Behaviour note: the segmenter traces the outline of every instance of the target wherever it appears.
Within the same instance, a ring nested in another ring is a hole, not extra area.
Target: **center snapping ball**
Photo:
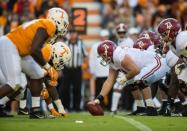
[[[87,103],[87,109],[91,115],[92,114],[94,116],[103,116],[104,114],[103,107],[102,109],[101,105],[97,104],[93,105],[94,104]]]

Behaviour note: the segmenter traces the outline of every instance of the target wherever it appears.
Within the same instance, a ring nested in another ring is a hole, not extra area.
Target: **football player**
[[[133,47],[134,42],[133,41],[130,37],[127,37],[127,35],[128,29],[126,24],[122,23],[121,23],[117,25],[115,29],[116,34],[117,38],[117,42],[115,43],[119,46],[124,47]]]
[[[160,34],[164,43],[163,51],[166,53],[166,57],[168,65],[171,67],[172,67],[171,73],[171,77],[169,89],[168,94],[169,92],[170,100],[170,105],[173,105],[175,99],[178,91],[178,88],[177,88],[179,85],[181,92],[183,92],[186,96],[187,94],[186,86],[182,86],[185,85],[186,85],[187,79],[187,62],[186,64],[187,58],[187,31],[181,31],[181,26],[179,22],[176,19],[172,18],[168,18],[163,20],[162,20],[158,26],[158,31]],[[186,109],[182,112],[182,116],[187,116],[187,111]],[[184,103],[186,104],[187,102],[187,98],[186,98]]]
[[[116,34],[117,38],[117,40],[116,44],[121,47],[124,48],[129,47],[127,48],[132,48],[134,43],[132,39],[128,37],[127,36],[128,29],[126,24],[122,23],[121,23],[117,25],[115,29]],[[113,114],[116,114],[117,112],[117,107],[119,102],[120,96],[121,98],[121,93],[124,86],[125,85],[121,85],[117,82],[116,82],[113,87],[112,97],[111,110]],[[123,74],[123,72],[120,72],[118,76],[119,77],[121,77]],[[127,85],[130,86],[132,85]]]
[[[63,9],[59,8],[52,8],[48,11],[48,15],[47,19],[37,19],[23,24],[18,27],[4,36],[0,37],[0,72],[1,76],[0,81],[3,85],[0,89],[0,96],[1,98],[24,87],[22,84],[23,78],[26,79],[24,75],[21,71],[25,73],[30,77],[33,82],[31,85],[32,103],[32,107],[30,113],[30,118],[42,118],[41,114],[39,110],[40,104],[40,93],[42,89],[42,83],[45,71],[47,72],[48,79],[47,81],[49,85],[56,86],[57,84],[58,74],[57,70],[62,68],[66,62],[70,59],[69,51],[67,46],[60,44],[49,45],[45,45],[46,49],[53,49],[44,55],[41,50],[45,42],[56,35],[60,36],[64,35],[67,31],[68,25],[69,24],[68,19],[68,15]],[[45,57],[48,56],[48,61],[45,60]]]
[[[130,48],[126,48],[122,49],[120,46],[116,47],[114,43],[111,41],[106,40],[108,41],[104,41],[98,46],[97,50],[99,55],[102,59],[101,64],[104,65],[110,65],[109,74],[107,79],[104,83],[102,87],[102,89],[99,96],[97,96],[95,100],[88,102],[93,105],[98,104],[102,101],[104,96],[106,96],[111,89],[117,77],[119,70],[126,72],[125,76],[117,80],[122,85],[126,83],[129,84],[134,84],[138,87],[143,90],[145,90],[147,86],[163,77],[169,69],[165,60],[164,60],[154,53],[147,51],[142,51],[138,49]],[[147,115],[157,115],[157,112],[152,101],[150,101],[151,96],[149,95],[152,93],[148,93],[146,98],[145,96],[147,107],[146,111]]]

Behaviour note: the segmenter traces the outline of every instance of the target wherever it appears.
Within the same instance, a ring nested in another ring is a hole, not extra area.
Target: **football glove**
[[[120,85],[124,85],[127,80],[127,79],[125,75],[122,76],[117,78],[116,80]]]
[[[185,67],[187,67],[187,64],[183,63],[181,63],[176,65],[175,66],[175,72],[178,76],[180,74]]]
[[[57,81],[58,79],[58,71],[54,69],[55,68],[51,66],[47,63],[48,64],[44,65],[44,69],[46,70],[48,75],[51,79],[53,81]]]
[[[45,100],[46,99],[49,97],[49,94],[46,88],[44,88],[43,90],[42,88],[41,94],[41,98]]]

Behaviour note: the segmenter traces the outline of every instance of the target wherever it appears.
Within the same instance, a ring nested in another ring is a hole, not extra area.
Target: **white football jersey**
[[[176,41],[175,45],[176,43],[176,50],[177,56],[183,55],[184,56],[187,58],[187,48],[186,50],[187,44],[187,31],[183,31],[181,32],[177,35],[176,39],[175,43]]]
[[[122,49],[121,47],[117,47],[113,54],[113,63],[110,63],[110,66],[114,69],[116,70],[121,69],[124,71],[126,71],[121,65],[121,63],[126,54],[128,54],[130,56],[140,69],[144,67],[148,64],[153,63],[154,59],[156,55],[154,52],[150,52],[150,51],[143,50],[132,48],[124,48]]]
[[[166,54],[166,58],[165,56],[167,64],[169,67],[173,67],[177,62],[179,58],[172,50],[169,50]]]
[[[126,39],[125,37],[122,41],[118,40],[118,44],[117,42],[118,46],[120,46],[123,48],[126,47],[133,48],[134,43],[132,39],[128,37]]]
[[[147,51],[150,51],[155,52],[155,50],[154,45],[150,45],[147,49]]]

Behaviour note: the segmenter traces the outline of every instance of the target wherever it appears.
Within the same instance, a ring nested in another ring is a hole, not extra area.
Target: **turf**
[[[102,117],[94,117],[86,113],[71,113],[73,114],[69,114],[69,116],[65,118],[47,119],[38,120],[34,119],[30,119],[29,120],[27,116],[16,116],[13,118],[0,118],[0,131],[136,131],[140,130],[136,127],[130,124],[129,122],[122,119],[117,118],[110,115],[109,114]],[[130,118],[136,121],[140,122],[148,127],[153,131],[187,131],[187,118],[181,117],[164,117],[158,116],[154,117],[142,116],[132,116],[134,117],[125,116],[122,114],[124,118]],[[83,123],[76,123],[77,119],[79,121],[83,121]]]

